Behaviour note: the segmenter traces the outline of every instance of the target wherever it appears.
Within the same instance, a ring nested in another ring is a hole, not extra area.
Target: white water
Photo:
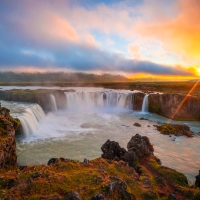
[[[52,94],[50,94],[50,100],[53,113],[54,112],[56,112],[58,110],[57,107],[55,96]]]
[[[47,114],[40,122],[37,130],[32,134],[22,138],[17,138],[17,148],[18,162],[20,165],[35,164],[46,164],[49,159],[53,157],[62,157],[82,160],[85,158],[92,159],[101,156],[101,145],[108,139],[116,141],[123,147],[126,148],[127,142],[137,133],[148,137],[154,146],[154,154],[159,157],[164,165],[175,169],[185,174],[190,180],[194,181],[194,178],[198,173],[200,162],[199,158],[200,154],[200,139],[197,135],[193,138],[179,137],[170,137],[159,133],[153,125],[165,122],[169,120],[160,116],[148,113],[134,112],[128,104],[132,101],[129,97],[134,95],[132,91],[105,90],[98,88],[74,88],[77,92],[66,93],[67,101],[67,109]],[[200,122],[179,122],[171,121],[171,123],[185,123],[190,126],[192,130],[196,133],[200,131]],[[136,127],[132,125],[136,122],[140,123],[142,127]],[[150,120],[139,120],[140,117],[148,118]]]
[[[98,108],[102,108],[113,109],[111,108],[118,109],[132,109],[133,107],[133,103],[132,99],[133,93],[120,93],[119,91],[115,91],[95,92],[89,92],[85,91],[83,92],[69,92],[64,94],[66,94],[67,102],[67,108],[71,110],[92,110]]]
[[[149,105],[148,98],[149,94],[146,94],[143,100],[142,109],[142,110],[143,113],[147,113],[149,110]]]
[[[37,130],[39,126],[39,123],[45,116],[43,109],[37,104],[33,104],[21,103],[11,102],[1,101],[2,108],[3,107],[5,107],[9,109],[11,113],[12,116],[19,119],[21,123],[21,127],[23,135],[28,136],[35,133]]]

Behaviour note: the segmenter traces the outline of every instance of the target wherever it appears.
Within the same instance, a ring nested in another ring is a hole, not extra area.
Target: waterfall
[[[149,111],[149,105],[148,98],[149,94],[146,94],[143,100],[142,109],[143,114],[144,113]]]
[[[39,121],[43,118],[45,117],[44,111],[42,109],[38,104],[36,104],[31,107],[25,109],[18,117],[21,123],[22,133],[27,136],[33,134],[37,129],[39,125]]]
[[[56,112],[57,110],[57,106],[55,96],[52,94],[50,94],[50,99],[52,111]]]
[[[72,108],[79,109],[79,108],[88,109],[96,107],[110,107],[122,109],[132,109],[133,107],[133,101],[132,103],[133,97],[133,93],[122,93],[112,92],[108,91],[110,92],[68,92],[64,94],[66,94],[67,102],[67,106],[68,108]]]

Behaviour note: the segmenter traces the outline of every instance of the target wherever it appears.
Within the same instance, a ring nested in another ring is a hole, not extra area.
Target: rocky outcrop
[[[195,186],[200,188],[200,169],[199,171],[199,175],[196,176]]]
[[[123,157],[126,152],[127,151],[123,148],[121,148],[118,142],[107,140],[106,143],[105,142],[101,148],[102,152],[103,150],[102,158],[113,160],[121,160],[125,159]]]
[[[149,97],[149,111],[166,117],[171,119],[178,120],[200,120],[200,99],[196,97],[188,96],[187,97],[183,95],[179,94],[150,94]]]
[[[193,137],[193,135],[191,131],[190,132],[190,127],[184,124],[183,125],[175,124],[164,124],[162,125],[154,125],[161,134],[169,135],[182,136],[184,135],[188,137]]]
[[[60,90],[50,90],[46,89],[32,90],[24,90],[12,89],[14,90],[0,91],[0,100],[10,101],[27,102],[36,103],[40,105],[46,113],[47,112],[52,111],[51,101],[50,98],[50,94],[53,94],[55,97],[58,109],[61,109],[66,108],[66,96],[64,92]]]
[[[130,141],[128,142],[127,147],[128,151],[127,151],[123,148],[120,147],[119,143],[118,143],[114,141],[107,140],[103,145],[101,148],[101,149],[103,152],[102,156],[100,157],[105,158],[111,160],[122,160],[128,163],[130,167],[131,166],[134,167],[135,162],[149,156],[153,154],[154,149],[149,140],[146,136],[142,136],[138,134],[136,134],[136,135],[132,137]]]
[[[9,114],[9,110],[5,108],[1,108],[1,105],[0,107],[0,167],[4,167],[8,165],[16,165],[17,158],[16,153],[15,133],[19,128],[20,127],[20,123],[19,120],[15,119],[12,118]]]
[[[142,109],[142,105],[145,94],[140,92],[139,93],[135,93],[133,96],[133,110],[137,111],[141,111]]]

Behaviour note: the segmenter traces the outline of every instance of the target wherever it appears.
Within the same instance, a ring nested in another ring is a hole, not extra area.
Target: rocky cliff
[[[47,112],[52,111],[51,101],[50,98],[50,94],[53,94],[55,97],[58,109],[62,109],[66,107],[66,97],[63,91],[59,90],[49,90],[45,89],[33,90],[23,90],[13,89],[15,90],[1,91],[0,92],[0,100],[10,101],[27,102],[36,103],[40,105],[46,113]]]
[[[200,120],[200,99],[196,97],[186,96],[179,94],[150,94],[149,97],[149,111],[166,117],[171,119],[178,120]]]
[[[9,110],[0,106],[0,167],[5,167],[11,165],[16,165],[17,158],[16,153],[15,132],[20,128],[20,121],[16,119],[13,119],[9,114]]]
[[[142,105],[145,94],[141,92],[133,94],[133,110],[137,111],[141,111],[142,109]]]

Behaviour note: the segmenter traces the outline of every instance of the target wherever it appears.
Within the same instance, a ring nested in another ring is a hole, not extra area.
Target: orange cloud
[[[129,45],[129,53],[136,59],[140,59],[141,58],[139,50],[140,50],[139,46],[135,45]]]
[[[177,17],[173,19],[166,21],[166,19],[156,24],[147,24],[141,23],[139,28],[139,32],[144,36],[150,36],[159,39],[163,42],[163,46],[166,50],[181,54],[188,65],[196,63],[200,61],[200,25],[199,21],[200,17],[200,1],[194,0],[180,0],[177,6],[178,6],[179,13]],[[159,20],[159,16],[158,17]]]

